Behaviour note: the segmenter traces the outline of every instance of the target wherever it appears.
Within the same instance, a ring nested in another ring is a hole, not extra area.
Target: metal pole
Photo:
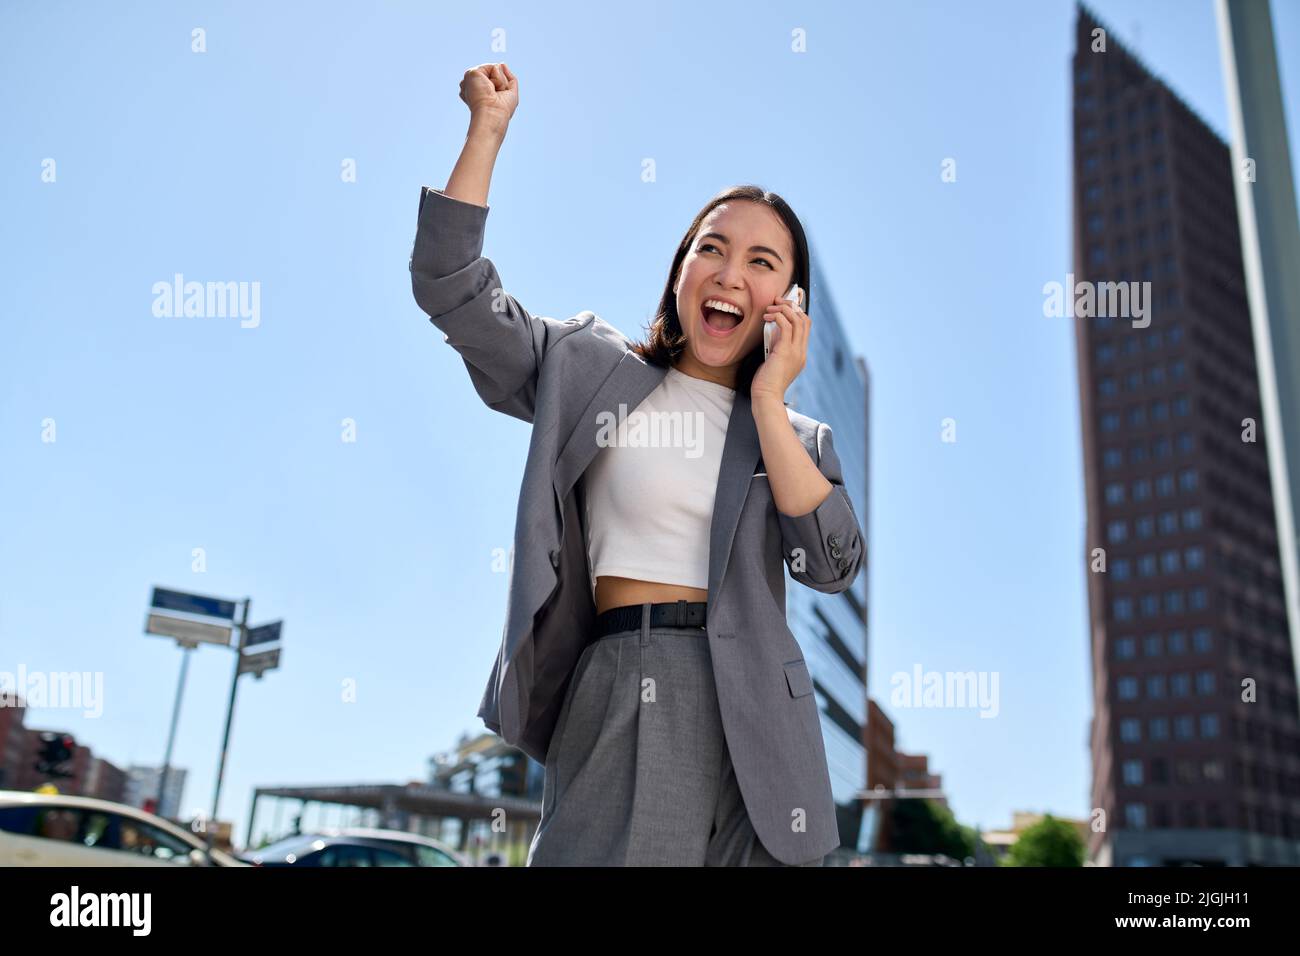
[[[183,647],[182,662],[174,704],[164,761],[159,780],[156,811],[159,816],[166,816],[163,810],[166,787],[173,751],[174,742],[191,653],[194,649],[194,645],[187,645]]]
[[[207,827],[206,840],[207,846],[212,847],[212,835],[218,816],[218,809],[222,785],[239,676],[243,649],[247,635],[247,623],[251,598],[245,598],[242,604],[241,618],[239,622],[239,638],[236,650],[236,660],[231,685],[219,763],[214,792],[212,813]]]

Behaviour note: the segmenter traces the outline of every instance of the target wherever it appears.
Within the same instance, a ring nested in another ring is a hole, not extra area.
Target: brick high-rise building
[[[1091,740],[1093,809],[1103,825],[1090,831],[1089,857],[1100,865],[1300,864],[1300,724],[1281,578],[1268,461],[1262,433],[1254,346],[1245,288],[1229,147],[1178,96],[1149,72],[1086,8],[1079,7],[1073,63],[1073,188],[1074,308],[1087,499],[1087,557],[1094,705]],[[1128,282],[1151,290],[1141,317],[1114,292],[1100,284]],[[1097,312],[1087,318],[1084,297],[1094,293]]]

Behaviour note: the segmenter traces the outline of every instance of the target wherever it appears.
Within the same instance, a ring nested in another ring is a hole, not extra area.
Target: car
[[[467,866],[471,863],[466,857],[435,840],[415,834],[392,830],[360,828],[328,828],[289,836],[266,846],[243,853],[238,858],[255,866],[303,866],[310,867]]]
[[[102,799],[70,795],[0,790],[0,866],[211,866],[240,867],[250,865],[214,847],[209,849],[199,837],[163,818],[128,805]]]

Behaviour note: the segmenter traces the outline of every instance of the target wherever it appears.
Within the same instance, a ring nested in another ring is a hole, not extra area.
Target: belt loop
[[[641,604],[641,622],[640,645],[645,646],[649,643],[651,612],[652,604],[647,602]]]
[[[687,611],[686,609],[687,601],[683,599],[676,600],[676,625],[679,627],[685,627],[687,624]]]

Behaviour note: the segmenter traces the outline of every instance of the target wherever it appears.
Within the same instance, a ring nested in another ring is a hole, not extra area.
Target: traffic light
[[[71,735],[61,733],[41,732],[41,746],[35,766],[37,773],[49,777],[64,778],[73,776],[72,772],[61,766],[73,757],[75,741]]]

